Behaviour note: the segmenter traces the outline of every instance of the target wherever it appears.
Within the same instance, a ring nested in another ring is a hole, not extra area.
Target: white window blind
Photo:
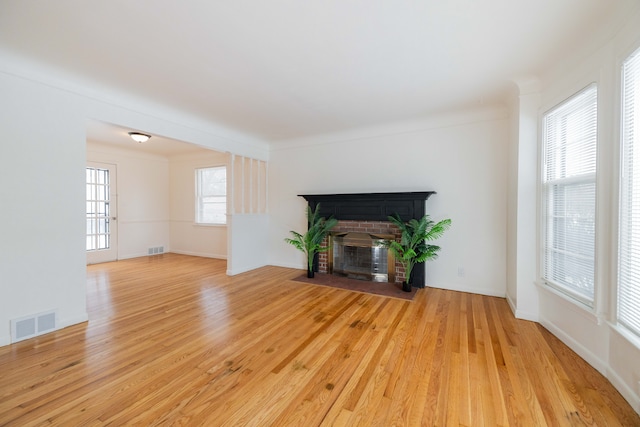
[[[226,166],[196,169],[196,222],[200,224],[226,224]]]
[[[622,69],[622,132],[620,204],[619,208],[620,214],[619,223],[618,308],[617,312],[618,322],[640,337],[640,48],[624,62]]]
[[[543,127],[543,159],[544,169],[543,173],[544,235],[543,278],[547,284],[583,303],[593,307],[594,287],[595,232],[596,168],[597,126],[597,86],[593,84],[544,114]]]

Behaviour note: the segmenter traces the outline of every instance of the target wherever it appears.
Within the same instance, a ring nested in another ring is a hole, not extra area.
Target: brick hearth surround
[[[339,220],[337,224],[330,232],[354,232],[374,234],[384,234],[396,236],[396,240],[400,240],[400,232],[397,226],[390,222],[382,221],[369,221],[347,220]],[[318,273],[328,273],[328,251],[318,253]],[[405,279],[405,274],[404,267],[397,260],[395,263],[396,283],[402,283]],[[327,237],[322,244],[323,248],[327,246]]]

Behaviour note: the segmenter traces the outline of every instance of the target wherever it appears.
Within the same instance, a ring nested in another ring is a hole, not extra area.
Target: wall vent
[[[12,342],[17,342],[53,331],[57,329],[57,312],[54,310],[11,320],[11,328]]]
[[[152,255],[163,254],[164,252],[164,247],[162,246],[158,246],[160,247],[152,247],[148,248],[148,255]]]

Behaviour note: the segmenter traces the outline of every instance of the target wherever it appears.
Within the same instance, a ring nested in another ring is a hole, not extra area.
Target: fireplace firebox
[[[328,262],[328,273],[361,280],[367,280],[377,282],[395,282],[395,258],[392,251],[388,250],[384,244],[386,240],[395,239],[395,235],[378,235],[366,233],[350,232],[336,232],[330,234],[328,241],[329,249],[327,258]]]

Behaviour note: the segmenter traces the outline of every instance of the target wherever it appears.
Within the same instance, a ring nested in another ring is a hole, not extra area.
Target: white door
[[[116,165],[89,162],[86,168],[86,238],[87,264],[92,264],[117,260],[117,221],[116,198]]]

